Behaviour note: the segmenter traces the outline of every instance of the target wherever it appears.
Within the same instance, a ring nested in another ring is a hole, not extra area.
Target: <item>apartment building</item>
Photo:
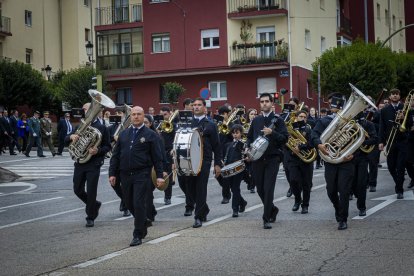
[[[13,61],[16,60],[30,64],[36,69],[40,71],[48,65],[52,68],[52,72],[71,69],[87,65],[89,61],[86,54],[85,43],[88,41],[92,41],[94,37],[93,33],[94,19],[91,15],[94,10],[92,6],[97,4],[95,0],[17,0],[11,1],[7,0],[0,0],[0,13],[1,17],[0,34],[0,56]]]

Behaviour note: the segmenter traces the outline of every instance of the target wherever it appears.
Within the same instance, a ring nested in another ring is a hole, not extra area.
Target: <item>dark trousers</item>
[[[221,187],[222,187],[222,197],[225,198],[229,199],[231,198],[231,194],[230,183],[229,181],[225,181],[221,175],[220,176],[216,178],[216,179]]]
[[[18,142],[18,136],[16,132],[13,134],[11,134],[9,148],[10,153],[13,153],[14,152],[14,148],[16,145],[16,147],[20,153],[21,149],[21,148]]]
[[[302,203],[302,207],[309,207],[310,193],[312,184],[313,168],[313,163],[307,163],[297,160],[294,162],[289,162],[290,177],[292,192],[294,194],[296,203]],[[303,199],[301,194],[303,193]]]
[[[335,209],[335,214],[337,221],[347,221],[349,205],[349,196],[353,180],[354,174],[355,169],[352,161],[338,164],[333,164],[325,162],[325,178],[327,185],[327,194]]]
[[[320,167],[321,165],[321,158],[318,152],[316,159],[316,166]]]
[[[157,212],[154,203],[154,195],[153,193],[155,189],[155,187],[151,179],[148,184],[148,187],[146,199],[146,207],[147,219],[152,220],[150,221],[155,221],[155,217],[157,214]]]
[[[246,162],[246,169],[242,172],[243,176],[242,180],[247,184],[247,189],[250,190],[254,189],[255,186],[251,175],[251,164],[250,162]]]
[[[65,141],[65,136],[61,137],[62,136],[59,136],[58,153],[61,154],[62,154],[63,150],[65,146],[64,139]]]
[[[30,135],[29,138],[29,142],[25,153],[28,155],[30,152],[34,144],[36,144],[37,148],[37,155],[39,156],[43,155],[43,150],[41,141],[41,137],[39,136],[33,137],[35,136]]]
[[[185,208],[190,210],[194,210],[194,206],[195,204],[194,200],[190,197],[189,186],[192,183],[189,183],[189,177],[183,175],[181,176],[178,175],[177,177],[179,182],[179,185],[181,189],[185,195],[185,198],[186,204]]]
[[[172,167],[171,165],[173,161],[171,155],[168,153],[171,151],[167,151],[166,154],[167,158],[169,163],[166,172],[170,175],[169,178],[169,183],[168,187],[164,190],[164,195],[165,199],[171,199],[172,195],[172,187],[175,183],[174,182],[174,175],[170,172],[172,172]]]
[[[81,164],[75,163],[74,173],[73,180],[73,188],[74,192],[78,198],[82,200],[86,205],[86,209],[87,219],[95,220],[98,214],[98,205],[96,199],[97,195],[97,191],[101,165],[93,162],[91,163]],[[86,192],[85,189],[85,184],[86,186]]]
[[[357,158],[353,161],[355,169],[355,173],[352,186],[352,190],[353,194],[357,197],[357,208],[360,210],[365,210],[366,208],[366,189],[368,181],[368,161],[367,157],[363,156],[365,157],[359,157]]]
[[[372,152],[368,154],[368,161],[369,169],[368,180],[369,186],[375,187],[377,186],[378,166],[380,160],[380,156],[381,152],[379,151],[378,146],[375,146],[375,147]]]
[[[123,198],[123,192],[122,190],[120,176],[118,175],[117,174],[116,179],[115,186],[111,186],[117,195],[121,200],[120,207],[120,211],[122,211],[126,210],[126,207]]]
[[[395,141],[391,148],[387,157],[387,161],[388,169],[395,183],[395,193],[403,193],[404,189],[403,188],[405,170],[405,166],[406,154],[407,146],[405,141]]]
[[[54,154],[55,152],[55,151],[52,141],[52,137],[50,136],[45,136],[43,137],[42,138],[42,142],[47,145],[51,153]]]
[[[252,162],[252,174],[253,180],[257,188],[257,192],[264,206],[264,210],[262,218],[265,222],[269,222],[269,220],[275,207],[273,203],[275,185],[280,163],[280,158],[275,157],[268,159],[260,159],[256,161]]]
[[[28,138],[28,134],[26,134],[23,136],[18,137],[22,140],[22,144],[21,148],[22,152],[26,152],[25,151],[27,147]]]
[[[147,235],[147,231],[146,220],[147,219],[146,204],[147,193],[149,193],[149,187],[148,183],[150,182],[150,170],[140,170],[142,171],[137,171],[132,174],[124,172],[121,172],[121,179],[122,187],[124,198],[125,203],[128,209],[134,217],[134,227],[133,236],[136,237],[143,238]]]
[[[223,181],[226,182],[230,186],[232,194],[232,208],[234,212],[238,212],[241,205],[243,205],[245,201],[243,197],[241,195],[240,187],[243,176],[243,172],[228,178],[223,178]]]
[[[201,170],[197,176],[188,176],[189,180],[188,185],[189,194],[193,202],[195,202],[195,214],[194,218],[203,220],[208,214],[210,210],[206,202],[207,198],[207,185],[209,178],[211,162],[207,162],[203,161],[202,165]]]
[[[409,139],[407,145],[406,165],[407,172],[412,182],[413,180],[414,182],[414,139]],[[412,133],[411,135],[413,135]]]

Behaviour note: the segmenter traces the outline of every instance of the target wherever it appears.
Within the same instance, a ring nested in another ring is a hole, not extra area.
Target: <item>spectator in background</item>
[[[11,120],[8,116],[8,112],[9,111],[5,110],[3,112],[3,117],[1,118],[1,122],[3,126],[3,131],[5,138],[5,144],[7,144],[9,148],[10,155],[16,155],[16,153],[14,151],[14,144],[15,144],[13,136],[14,136],[14,133],[12,129],[12,125]]]
[[[148,114],[152,116],[153,118],[155,114],[155,110],[154,107],[149,107],[148,110]]]
[[[110,124],[109,118],[111,114],[110,111],[105,111],[103,118],[104,124],[107,128],[108,126],[109,128]]]
[[[26,151],[27,145],[29,134],[29,129],[28,125],[27,116],[25,113],[23,113],[17,123],[18,133],[19,140],[22,140],[22,144],[21,149],[24,153],[25,149]]]
[[[22,151],[20,144],[18,142],[18,130],[17,123],[19,119],[19,114],[17,110],[13,110],[10,117],[10,122],[12,133],[11,132],[12,140],[12,147],[11,151],[14,152],[14,147],[16,146],[17,149],[20,154]]]
[[[42,138],[42,145],[46,143],[53,157],[56,155],[52,140],[52,122],[50,118],[49,117],[49,113],[48,111],[44,111],[43,114],[44,115],[42,119],[40,119],[41,132]]]
[[[30,157],[29,153],[30,153],[32,146],[36,144],[37,148],[37,153],[38,157],[45,157],[43,154],[43,150],[41,140],[41,130],[40,121],[39,119],[40,113],[39,111],[35,111],[33,117],[29,119],[28,125],[30,129],[29,143],[26,149],[25,153],[26,157]]]
[[[71,133],[73,128],[73,127],[70,121],[70,113],[65,113],[65,116],[59,122],[57,130],[58,130],[58,137],[59,143],[57,155],[62,155],[62,154],[64,147],[64,143],[65,137]]]
[[[193,104],[193,100],[189,98],[186,98],[183,102],[183,106],[184,110],[191,111],[193,110],[192,106]]]
[[[4,148],[6,145],[6,141],[5,130],[3,126],[2,119],[3,121],[3,111],[1,111],[0,114],[0,156],[3,153],[5,153]]]

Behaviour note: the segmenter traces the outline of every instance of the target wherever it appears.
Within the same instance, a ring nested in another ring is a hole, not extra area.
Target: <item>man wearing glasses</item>
[[[58,137],[59,143],[57,155],[62,155],[65,143],[64,144],[65,138],[65,137],[71,133],[73,129],[73,127],[70,121],[70,113],[65,113],[65,117],[60,120],[57,128],[58,132]]]

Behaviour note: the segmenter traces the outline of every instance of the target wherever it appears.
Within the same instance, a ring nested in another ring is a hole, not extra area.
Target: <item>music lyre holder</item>
[[[179,120],[178,124],[179,128],[186,129],[191,129],[191,123],[193,118],[193,114],[192,111],[179,111]]]

